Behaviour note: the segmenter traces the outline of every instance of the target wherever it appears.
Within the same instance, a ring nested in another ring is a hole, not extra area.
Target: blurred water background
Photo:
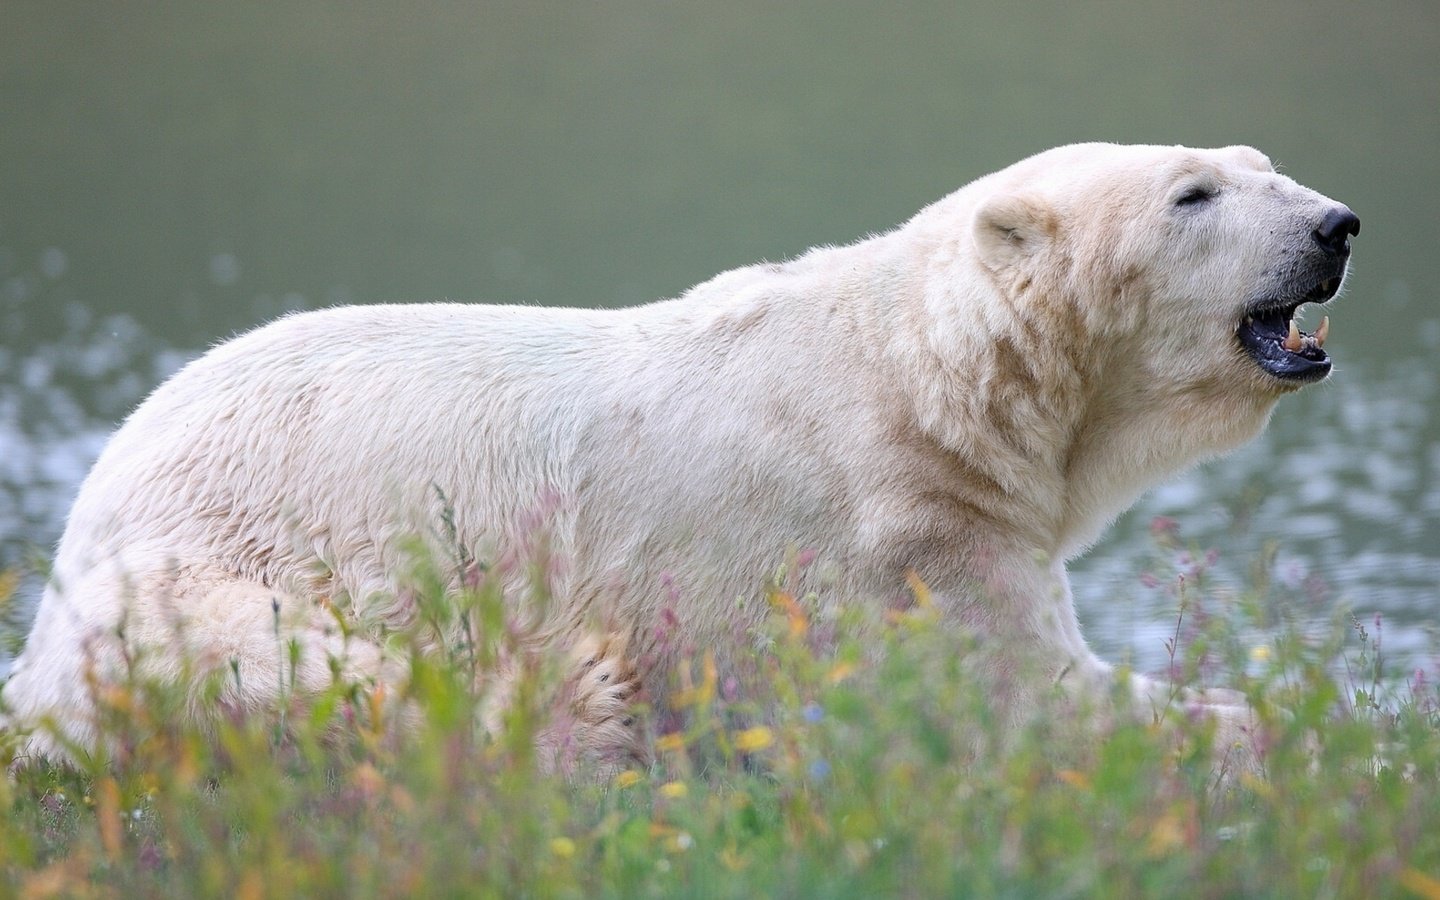
[[[1436,303],[1440,162],[1440,6],[1429,2],[1105,3],[707,4],[661,2],[143,3],[7,0],[0,10],[0,569],[29,571],[21,599],[30,603],[76,487],[114,424],[159,381],[209,344],[287,311],[344,303],[439,299],[615,307],[666,297],[727,268],[885,230],[964,182],[1049,146],[1081,140],[1259,146],[1298,180],[1351,205],[1363,219],[1348,293],[1332,311],[1334,378],[1282,403],[1267,435],[1238,454],[1152,492],[1074,570],[1085,630],[1102,652],[1154,669],[1174,628],[1177,575],[1202,567],[1209,582],[1238,589],[1266,578],[1295,598],[1291,613],[1320,626],[1347,607],[1367,623],[1383,615],[1386,650],[1402,667],[1429,663],[1440,600],[1440,307]],[[1184,546],[1159,547],[1151,535],[1157,515],[1174,519]]]

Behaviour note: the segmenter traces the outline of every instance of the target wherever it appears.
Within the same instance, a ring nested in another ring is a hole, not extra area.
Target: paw
[[[1255,712],[1248,706],[1219,706],[1212,705],[1204,707],[1207,714],[1214,720],[1215,728],[1213,739],[1215,766],[1218,774],[1236,776],[1247,772],[1253,775],[1263,775],[1264,745],[1261,726]]]
[[[552,727],[541,735],[541,744],[558,768],[569,769],[582,760],[603,769],[620,768],[634,764],[649,764],[643,724],[636,708],[643,688],[639,671],[627,653],[625,641],[615,634],[582,639],[571,655],[571,668],[562,691],[562,703]]]
[[[1266,731],[1254,709],[1246,705],[1211,704],[1191,702],[1184,705],[1184,712],[1191,723],[1204,725],[1210,732],[1212,774],[1216,783],[1225,786],[1230,786],[1246,775],[1263,778],[1265,773],[1265,759],[1268,742]],[[1198,732],[1185,728],[1185,736],[1181,737],[1182,744]]]
[[[1241,691],[1224,688],[1209,688],[1198,690],[1186,690],[1185,696],[1207,706],[1234,707],[1249,709],[1248,701],[1245,694]]]
[[[613,634],[598,638],[586,638],[571,655],[576,666],[567,683],[572,710],[580,723],[598,725],[609,720],[633,718],[633,703],[642,688],[637,668],[627,654],[625,642]]]

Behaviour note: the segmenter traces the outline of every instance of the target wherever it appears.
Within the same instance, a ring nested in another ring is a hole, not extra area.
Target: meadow
[[[109,749],[72,768],[24,765],[0,785],[0,893],[13,896],[482,896],[591,897],[1164,896],[1440,897],[1440,698],[1428,673],[1386,671],[1382,622],[1339,617],[1323,635],[1289,625],[1290,590],[1265,578],[1267,549],[1241,589],[1212,577],[1203,555],[1160,528],[1157,561],[1172,570],[1177,624],[1167,650],[1178,683],[1241,687],[1263,720],[1264,774],[1236,772],[1210,745],[1207,725],[1177,702],[1102,726],[1055,698],[1026,727],[1011,731],[965,664],[976,649],[941,627],[921,581],[907,609],[830,613],[786,588],[799,557],[770,575],[767,597],[773,611],[748,668],[732,671],[696,647],[666,700],[667,712],[648,717],[652,764],[578,765],[554,773],[532,752],[532,736],[552,723],[558,661],[528,657],[502,729],[486,730],[479,715],[496,661],[514,652],[520,631],[492,572],[451,593],[444,564],[418,565],[414,579],[421,614],[412,628],[388,635],[392,650],[409,660],[409,679],[387,691],[337,679],[327,694],[294,702],[270,719],[215,717],[204,727],[178,725],[179,692],[135,676],[118,685],[94,685]],[[239,672],[221,671],[208,679],[211,696]]]

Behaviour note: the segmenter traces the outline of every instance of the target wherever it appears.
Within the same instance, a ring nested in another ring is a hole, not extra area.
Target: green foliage
[[[278,719],[211,717],[205,728],[177,726],[187,695],[140,679],[97,689],[110,751],[73,770],[36,765],[0,783],[0,890],[7,894],[177,896],[1010,896],[1133,895],[1440,896],[1440,732],[1434,687],[1420,681],[1386,693],[1374,631],[1358,627],[1320,640],[1291,633],[1246,648],[1263,596],[1223,596],[1191,577],[1174,646],[1175,668],[1187,677],[1241,684],[1267,724],[1266,774],[1215,783],[1206,723],[1179,710],[1102,729],[1055,699],[1018,733],[1000,727],[1005,714],[967,672],[968,647],[940,626],[921,583],[912,609],[875,618],[855,609],[830,617],[776,581],[764,652],[736,679],[708,653],[686,662],[669,697],[672,713],[653,718],[654,763],[648,769],[546,773],[531,746],[553,707],[559,660],[525,662],[498,734],[481,725],[488,673],[518,652],[522,628],[507,618],[497,582],[469,558],[416,567],[418,626],[390,637],[409,661],[409,677],[392,692],[337,679],[327,694],[292,703]],[[469,575],[447,594],[442,570],[453,563]],[[1195,604],[1208,605],[1203,629],[1192,628]]]

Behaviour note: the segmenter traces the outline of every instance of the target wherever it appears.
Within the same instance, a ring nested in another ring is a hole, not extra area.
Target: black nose
[[[1357,216],[1345,205],[1338,205],[1327,212],[1320,224],[1313,232],[1313,236],[1317,243],[1330,252],[1340,254],[1349,252],[1348,237],[1359,233],[1360,222]]]

